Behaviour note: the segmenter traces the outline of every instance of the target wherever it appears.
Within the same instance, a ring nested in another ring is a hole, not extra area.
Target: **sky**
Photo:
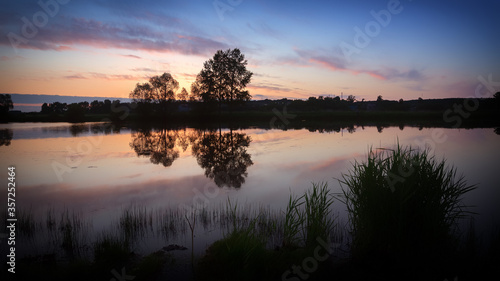
[[[379,94],[385,99],[402,99],[462,97],[472,97],[481,81],[500,81],[500,42],[498,16],[500,0],[467,1],[394,0],[310,1],[230,0],[179,1],[79,0],[7,0],[0,3],[0,93],[127,98],[137,83],[146,82],[149,77],[168,72],[180,83],[179,91],[184,87],[188,90],[206,60],[211,59],[217,50],[240,48],[248,62],[247,68],[255,74],[247,88],[254,99],[303,99],[313,96],[342,96],[353,95],[359,100],[375,100]],[[488,92],[483,86],[484,97],[493,95]]]

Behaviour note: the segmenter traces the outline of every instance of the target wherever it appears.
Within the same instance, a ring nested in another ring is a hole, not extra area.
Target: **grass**
[[[328,188],[327,183],[315,184],[314,182],[312,188],[308,190],[304,195],[305,205],[305,218],[304,237],[306,246],[314,246],[318,243],[316,241],[319,237],[324,241],[328,241],[334,226],[334,222],[330,207],[333,202],[333,197]]]
[[[331,206],[333,202],[333,197],[326,183],[315,184],[300,197],[290,195],[287,208],[283,216],[275,217],[267,210],[260,209],[254,213],[249,210],[244,210],[236,204],[228,200],[226,207],[226,216],[230,230],[223,239],[217,241],[208,248],[207,253],[199,262],[199,275],[204,276],[203,280],[272,280],[279,279],[284,272],[295,264],[301,264],[303,260],[314,255],[313,251],[318,246],[317,237],[329,242],[335,223],[331,211]],[[278,234],[282,239],[279,244],[281,247],[268,247],[270,237]]]
[[[456,225],[460,219],[470,214],[461,202],[462,196],[476,187],[467,184],[463,176],[457,176],[456,168],[447,165],[444,159],[440,161],[426,151],[419,151],[409,147],[402,147],[398,144],[394,150],[370,151],[368,159],[361,163],[355,162],[351,171],[340,180],[343,195],[342,200],[346,205],[349,216],[351,233],[353,240],[352,250],[353,256],[371,259],[381,259],[388,258],[392,260],[410,259],[414,261],[423,258],[439,259],[444,254],[451,254],[456,244]]]
[[[64,210],[59,214],[50,209],[40,221],[31,211],[19,211],[19,243],[29,240],[34,244],[43,244],[43,239],[49,241],[48,251],[29,260],[19,257],[18,264],[23,277],[50,276],[54,280],[66,280],[70,277],[75,280],[110,279],[112,268],[120,272],[123,267],[138,280],[149,280],[157,277],[172,259],[161,250],[145,256],[135,253],[138,239],[145,241],[155,235],[169,241],[180,235],[189,236],[216,229],[223,233],[223,238],[213,243],[196,263],[196,275],[198,280],[279,280],[284,273],[314,256],[318,246],[317,237],[329,242],[342,242],[342,228],[331,211],[335,198],[326,183],[315,183],[301,196],[289,195],[287,210],[272,210],[269,206],[242,204],[229,200],[224,204],[207,208],[201,208],[191,213],[187,210],[171,207],[153,210],[138,206],[125,208],[115,222],[110,223],[111,228],[97,235],[90,234],[91,227],[80,215]],[[347,280],[373,278],[404,279],[412,274],[424,278],[431,276],[453,278],[440,269],[443,265],[441,261],[456,253],[458,232],[455,227],[460,220],[470,214],[460,199],[476,187],[467,185],[463,177],[457,176],[457,170],[425,152],[398,146],[393,150],[370,151],[366,162],[355,162],[351,171],[341,178],[342,194],[337,196],[347,206],[352,242],[350,249],[352,258],[345,260],[330,256],[327,260],[318,263],[317,271],[310,273],[307,280],[328,279]],[[465,272],[473,279],[476,269],[491,270],[495,266],[481,261]],[[467,252],[474,249],[477,238],[471,225],[467,241]],[[495,233],[489,257],[497,257],[499,231]],[[455,264],[453,273],[473,260],[466,256],[460,264]],[[74,252],[73,258],[61,260],[60,252]],[[322,255],[325,249],[319,248]]]

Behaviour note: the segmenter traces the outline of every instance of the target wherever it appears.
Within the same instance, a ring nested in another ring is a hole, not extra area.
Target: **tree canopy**
[[[13,103],[10,94],[0,94],[0,112],[2,113],[6,113],[12,109],[14,108]]]
[[[245,90],[246,86],[251,80],[253,73],[246,69],[247,61],[239,49],[229,49],[225,51],[219,50],[215,53],[214,57],[205,62],[203,68],[197,76],[195,81],[192,86],[192,92],[198,96],[202,101],[216,101],[220,103],[224,102],[241,101],[245,101],[250,100],[251,96],[248,91]]]
[[[148,82],[142,84],[138,83],[133,91],[129,95],[135,102],[148,103],[163,103],[169,101],[175,100],[175,93],[179,86],[179,84],[176,79],[174,79],[172,75],[168,73],[164,73],[159,76],[154,76],[150,78]]]

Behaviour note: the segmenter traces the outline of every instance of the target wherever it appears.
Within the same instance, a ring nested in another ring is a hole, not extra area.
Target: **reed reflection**
[[[196,158],[197,162],[205,171],[205,176],[210,179],[214,180],[215,184],[220,187],[231,187],[240,188],[248,175],[247,168],[253,164],[251,156],[247,151],[251,141],[250,137],[243,133],[238,133],[231,130],[224,132],[220,128],[217,130],[193,130],[195,131],[161,129],[157,130],[146,129],[140,130],[132,134],[131,148],[136,152],[137,156],[145,156],[150,157],[150,161],[155,164],[161,164],[166,167],[171,166],[174,161],[179,157],[179,150],[186,151],[190,145],[192,154]]]

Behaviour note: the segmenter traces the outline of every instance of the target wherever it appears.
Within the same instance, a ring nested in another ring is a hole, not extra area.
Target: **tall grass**
[[[304,203],[304,195],[298,197],[291,195],[289,196],[289,200],[285,214],[283,230],[283,241],[282,246],[286,248],[291,247],[297,246],[300,242],[300,236],[305,219],[301,207]]]
[[[448,252],[452,249],[455,235],[456,225],[459,219],[469,214],[461,200],[464,194],[474,189],[475,185],[467,185],[463,176],[457,176],[456,168],[448,166],[444,160],[438,161],[434,156],[430,156],[428,150],[420,151],[407,147],[403,148],[398,144],[396,150],[370,151],[368,158],[365,162],[355,162],[351,171],[339,180],[342,187],[342,200],[346,205],[349,216],[353,242],[352,248],[353,254],[358,256],[385,255],[396,258],[411,256],[415,257],[424,255],[428,257],[439,253]]]
[[[305,221],[304,234],[306,246],[316,246],[318,237],[325,241],[330,237],[330,233],[333,229],[334,223],[333,217],[330,208],[333,202],[333,196],[330,192],[327,183],[315,184],[314,182],[312,188],[307,191],[304,195],[305,205]]]
[[[283,230],[283,247],[294,247],[299,246],[303,243],[307,246],[315,246],[317,243],[317,237],[327,241],[334,227],[334,219],[331,210],[331,206],[334,198],[329,189],[327,183],[321,183],[319,184],[313,183],[313,186],[300,197],[290,195],[289,200],[285,214]]]

